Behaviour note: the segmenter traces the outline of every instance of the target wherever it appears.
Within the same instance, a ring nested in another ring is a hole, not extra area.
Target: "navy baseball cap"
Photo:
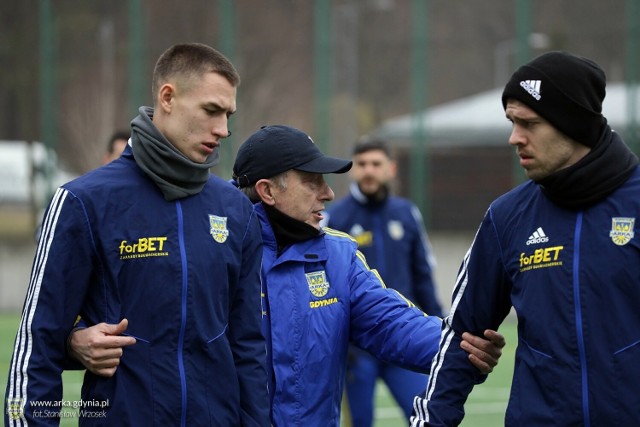
[[[282,125],[264,126],[258,131],[250,136],[239,148],[233,168],[233,178],[241,188],[255,184],[259,179],[267,179],[292,169],[306,172],[323,174],[332,173],[345,173],[351,169],[352,161],[326,156],[320,151],[309,135],[295,128]]]

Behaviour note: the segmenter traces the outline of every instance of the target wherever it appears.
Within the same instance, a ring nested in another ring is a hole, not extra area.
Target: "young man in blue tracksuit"
[[[80,416],[80,425],[135,426],[248,426],[263,427],[270,426],[265,344],[261,331],[260,271],[262,248],[259,223],[252,204],[229,183],[210,174],[220,141],[228,135],[228,118],[235,110],[239,75],[226,58],[212,48],[198,44],[179,44],[167,50],[157,61],[153,79],[154,108],[143,107],[132,123],[131,144],[118,159],[58,188],[49,206],[43,224],[21,321],[15,343],[6,392],[5,426],[57,425],[69,409],[62,401],[62,369],[73,368],[67,350],[67,338],[79,313],[87,325],[118,324],[117,333],[126,328],[126,336],[110,336],[118,360],[117,375],[106,377],[87,372],[83,383]]]
[[[426,395],[416,399],[413,426],[453,426],[461,423],[465,398],[483,377],[466,366],[465,355],[456,348],[462,331],[478,331],[499,326],[513,305],[518,317],[518,343],[511,393],[505,419],[506,426],[640,426],[640,317],[637,310],[640,299],[640,243],[637,218],[640,214],[640,172],[637,159],[600,113],[605,93],[605,74],[594,61],[564,52],[549,52],[518,68],[506,85],[502,97],[507,119],[514,123],[509,143],[514,147],[529,180],[491,203],[458,275],[451,314],[446,318],[439,352],[434,362]]]
[[[397,292],[386,288],[377,271],[369,269],[354,240],[346,234],[320,226],[325,204],[335,196],[324,180],[323,173],[345,173],[351,165],[350,161],[324,156],[306,134],[288,126],[267,126],[255,133],[240,147],[234,167],[235,182],[252,201],[261,224],[264,249],[262,261],[264,332],[267,342],[272,420],[274,426],[338,427],[340,418],[340,408],[349,339],[384,360],[426,372],[429,368],[440,335],[441,319],[427,316]],[[492,342],[466,334],[462,345],[470,353],[470,360],[485,373],[491,370],[500,354],[503,338],[494,331],[485,334]],[[105,367],[100,362],[109,349],[103,349],[82,361],[93,372]],[[95,327],[73,333],[70,347],[79,349],[87,346],[87,336]]]
[[[353,148],[350,194],[332,204],[328,210],[325,221],[329,227],[346,232],[356,239],[360,251],[365,255],[370,266],[376,269],[387,285],[401,293],[429,315],[442,317],[442,310],[436,294],[433,272],[435,263],[428,237],[418,208],[411,201],[391,195],[391,183],[396,174],[396,164],[386,143],[378,139],[363,138]],[[405,369],[399,366],[381,361],[353,345],[349,350],[346,385],[352,427],[371,427],[373,423],[374,404],[376,383],[379,377],[383,380],[408,420],[412,412],[413,398],[426,388],[428,377],[424,374]]]

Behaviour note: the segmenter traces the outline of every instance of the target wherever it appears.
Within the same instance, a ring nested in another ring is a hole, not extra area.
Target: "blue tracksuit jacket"
[[[346,232],[354,237],[358,243],[358,247],[371,265],[375,267],[388,285],[412,301],[428,314],[443,317],[442,309],[436,295],[433,271],[435,264],[431,246],[418,208],[408,200],[391,195],[381,202],[370,202],[359,190],[356,183],[352,183],[349,195],[333,203],[328,210],[327,226]]]
[[[440,318],[427,316],[396,292],[386,288],[376,271],[369,269],[354,240],[344,233],[326,228],[321,236],[288,246],[278,257],[275,238],[263,207],[257,203],[256,208],[261,221],[264,249],[262,273],[265,298],[265,335],[269,343],[273,421],[276,427],[330,427],[339,425],[342,393],[345,377],[346,359],[349,340],[382,359],[424,372],[428,371],[437,347],[442,322]]]
[[[605,199],[583,210],[570,211],[553,204],[542,194],[539,186],[529,181],[496,200],[488,210],[459,272],[450,316],[445,319],[439,353],[435,359],[425,400],[417,400],[415,406],[424,421],[413,426],[455,426],[464,416],[463,404],[474,383],[483,380],[468,363],[466,354],[459,348],[460,334],[465,330],[479,335],[486,328],[497,328],[513,306],[518,316],[518,342],[512,388],[505,420],[506,426],[640,426],[640,239],[638,218],[640,214],[640,169],[636,168],[632,176]]]
[[[269,426],[265,342],[261,333],[260,278],[261,243],[260,228],[251,203],[235,187],[212,175],[199,194],[170,202],[165,201],[159,189],[136,164],[129,146],[121,158],[58,188],[46,214],[12,358],[7,389],[9,413],[4,415],[6,426],[57,425],[58,418],[43,416],[43,409],[55,409],[62,397],[61,370],[67,365],[66,340],[79,312],[89,325],[101,322],[116,323],[125,317],[130,321],[127,333],[138,339],[136,345],[126,348],[115,377],[105,378],[86,373],[81,398],[101,405],[82,409],[95,412],[80,420],[82,425],[136,426]],[[51,407],[42,407],[43,402],[53,402]]]

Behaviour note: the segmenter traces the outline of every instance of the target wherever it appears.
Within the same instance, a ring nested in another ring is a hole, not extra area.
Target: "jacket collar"
[[[389,199],[390,195],[390,190],[386,185],[383,190],[385,192],[377,198],[373,198],[366,195],[360,190],[356,182],[351,182],[349,189],[351,195],[359,204],[367,206],[378,206],[382,205]]]
[[[264,247],[265,257],[273,259],[273,266],[278,265],[288,261],[307,262],[320,262],[324,261],[328,258],[326,246],[324,239],[325,234],[322,231],[317,237],[313,237],[290,245],[285,248],[279,256],[277,252],[277,243],[273,227],[269,221],[268,215],[262,203],[256,203],[255,208],[261,224]]]

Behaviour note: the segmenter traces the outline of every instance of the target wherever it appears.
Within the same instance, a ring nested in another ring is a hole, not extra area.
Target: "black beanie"
[[[502,103],[505,110],[508,99],[515,99],[525,104],[550,123],[561,132],[577,142],[593,148],[599,139],[606,120],[601,113],[605,93],[606,79],[604,71],[593,61],[561,51],[554,51],[543,54],[516,70],[506,85],[502,95]]]

